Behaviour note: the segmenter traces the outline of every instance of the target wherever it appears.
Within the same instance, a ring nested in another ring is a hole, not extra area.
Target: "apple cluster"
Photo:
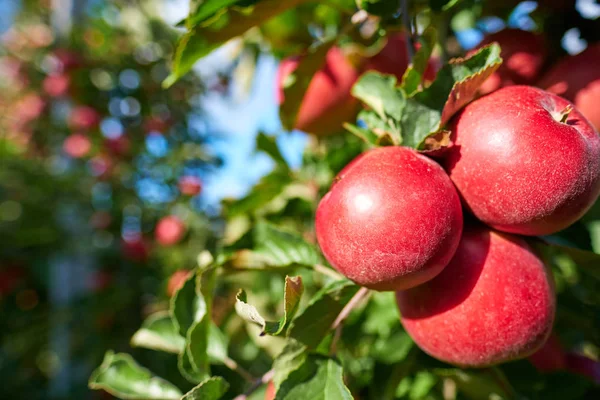
[[[488,83],[490,93],[468,104],[450,123],[452,144],[435,160],[410,148],[398,146],[376,148],[360,155],[342,170],[319,204],[316,214],[316,235],[323,254],[338,271],[358,284],[374,290],[395,291],[403,326],[420,348],[437,359],[464,367],[483,367],[529,356],[545,343],[551,332],[556,308],[553,277],[540,256],[528,241],[527,237],[553,234],[573,224],[594,204],[600,193],[600,136],[590,121],[570,101],[537,87],[501,82],[499,89]]]

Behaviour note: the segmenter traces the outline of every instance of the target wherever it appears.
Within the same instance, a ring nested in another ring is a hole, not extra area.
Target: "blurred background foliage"
[[[193,386],[180,375],[176,356],[130,347],[130,339],[148,315],[169,309],[169,298],[188,276],[186,272],[205,262],[208,253],[245,248],[257,220],[265,220],[299,233],[306,242],[314,245],[313,218],[316,205],[337,173],[367,145],[350,134],[317,138],[283,130],[277,112],[274,77],[279,59],[302,53],[316,42],[335,36],[361,56],[377,53],[382,38],[403,24],[386,2],[357,1],[372,14],[383,16],[368,38],[347,26],[356,11],[356,1],[296,2],[300,5],[259,23],[239,38],[206,34],[207,42],[178,58],[175,51],[185,30],[175,25],[187,16],[187,0],[3,0],[0,57],[0,389],[0,398],[55,399],[112,398],[104,392],[88,390],[87,380],[108,349],[131,352],[138,362],[185,391]],[[439,398],[447,386],[464,378],[459,372],[420,353],[400,325],[392,294],[379,292],[349,317],[337,350],[356,398]],[[548,64],[568,53],[576,53],[600,38],[597,1],[534,1],[410,1],[414,25],[446,24],[445,48],[435,50],[441,60],[464,54],[488,34],[507,26],[543,32],[549,43]],[[329,280],[316,272],[300,268],[249,271],[234,266],[218,281],[211,318],[228,337],[228,361],[213,366],[213,372],[230,382],[229,397],[245,390],[244,374],[256,377],[266,372],[285,344],[283,338],[258,336],[259,329],[239,318],[234,310],[236,290],[244,287],[255,306],[267,317],[281,316],[285,273],[302,275],[305,288],[302,306]],[[592,279],[567,256],[551,255],[560,299],[556,330],[564,345],[598,360],[600,323],[598,279]],[[597,398],[598,392],[588,380],[566,374],[542,375],[524,360],[500,368],[520,394],[539,399]],[[583,220],[553,239],[600,253],[600,208],[598,204]],[[499,380],[488,371],[468,376],[485,387]],[[210,20],[220,27],[237,21],[229,14]],[[170,74],[181,75],[169,88],[161,86]],[[435,12],[436,5],[451,7],[444,14]],[[193,67],[195,60],[211,53]]]

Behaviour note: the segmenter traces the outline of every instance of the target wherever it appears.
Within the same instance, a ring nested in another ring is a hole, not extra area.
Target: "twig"
[[[274,370],[272,369],[267,372],[261,377],[255,380],[254,381],[250,388],[243,394],[241,394],[234,398],[234,400],[245,400],[255,391],[262,385],[267,383],[273,379],[274,374]]]
[[[332,269],[320,264],[315,264],[314,266],[313,264],[313,269],[317,272],[322,273],[320,274],[326,275],[336,280],[342,280],[343,278],[344,277]]]
[[[414,56],[414,41],[411,21],[409,13],[408,0],[400,0],[400,5],[403,24],[404,24],[408,31],[407,39],[407,47],[406,45],[407,50],[408,60],[410,64]]]
[[[330,349],[331,349],[330,353],[333,354],[337,351],[337,343],[341,335],[342,322],[348,317],[350,313],[360,302],[364,298],[369,294],[369,290],[365,287],[361,287],[357,292],[350,300],[342,310],[337,317],[333,323],[331,329],[335,330],[334,337],[332,341]]]
[[[223,360],[223,363],[230,369],[236,372],[243,378],[247,381],[249,382],[253,382],[257,379],[246,370],[242,367],[234,360],[226,356]]]

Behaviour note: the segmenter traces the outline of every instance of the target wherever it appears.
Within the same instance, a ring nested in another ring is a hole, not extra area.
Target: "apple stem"
[[[573,105],[569,104],[560,112],[560,115],[561,117],[559,122],[564,123],[566,123],[568,119],[570,113],[573,109]]]

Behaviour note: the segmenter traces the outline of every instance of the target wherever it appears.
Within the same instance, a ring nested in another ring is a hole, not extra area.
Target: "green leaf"
[[[201,296],[197,287],[197,274],[193,272],[184,283],[180,290],[178,290],[171,300],[170,311],[174,323],[181,336],[185,337],[191,326],[196,322],[201,320],[207,312],[207,306],[204,298]]]
[[[315,247],[307,242],[300,235],[296,233],[277,226],[263,220],[256,223],[254,230],[254,241],[256,244],[255,251],[260,254],[270,258],[273,264],[282,266],[295,264],[312,266],[322,261],[320,254]]]
[[[371,147],[379,145],[379,138],[373,131],[369,129],[365,129],[349,123],[344,123],[344,128],[365,142]],[[361,119],[360,113],[358,119]]]
[[[371,351],[371,355],[380,362],[388,364],[394,364],[404,360],[409,354],[414,347],[414,343],[410,337],[406,332],[400,330],[385,338],[378,338],[375,342]]]
[[[190,14],[186,22],[187,26],[194,26],[212,17],[225,13],[229,6],[248,7],[262,0],[191,0],[191,4],[200,2],[195,8],[193,4],[190,7]]]
[[[374,72],[366,74],[355,84],[352,93],[372,109],[369,113],[362,112],[359,116],[381,141],[387,134],[394,144],[427,151],[437,150],[448,145],[450,133],[443,129],[451,117],[474,98],[480,85],[498,68],[501,62],[499,45],[493,44],[481,49],[470,57],[452,60],[440,70],[435,81],[428,88],[407,95],[402,87],[395,87],[395,80],[391,77],[383,76]],[[405,82],[409,91],[413,91],[416,79],[410,71]]]
[[[250,9],[229,8],[224,12],[213,14],[206,12],[201,13],[199,17],[190,16],[186,22],[188,32],[182,36],[177,43],[171,73],[162,85],[167,87],[171,85],[191,69],[195,62],[232,38],[242,35],[251,28],[260,25],[275,16],[287,10],[296,7],[308,0],[261,0]],[[204,20],[209,14],[211,18]]]
[[[291,83],[284,85],[283,92],[284,100],[280,106],[279,114],[283,125],[286,130],[291,130],[295,127],[298,112],[307,89],[315,73],[322,68],[325,63],[327,54],[336,42],[336,40],[330,40],[310,49],[308,53],[301,58],[296,69],[291,74],[292,79],[285,79]]]
[[[276,142],[276,138],[272,136],[268,136],[261,132],[257,135],[256,146],[257,150],[261,151],[267,154],[283,169],[289,171],[289,167],[285,159],[281,153],[279,148]]]
[[[141,327],[133,336],[130,342],[132,347],[139,347],[174,353],[178,353],[183,350],[185,343],[185,339],[179,333],[170,315],[166,312],[159,312],[148,317],[143,323]]]
[[[289,337],[293,338],[306,345],[308,349],[315,349],[327,334],[336,318],[343,308],[360,288],[349,280],[342,280],[333,282],[319,291],[313,298],[305,309],[293,322],[289,332]]]
[[[252,213],[264,206],[283,192],[287,185],[292,182],[292,178],[289,172],[289,168],[281,168],[276,168],[270,173],[266,175],[254,186],[249,194],[241,199],[232,202],[225,205],[228,217],[232,217]]]
[[[377,136],[381,136],[386,133],[390,134],[394,144],[398,145],[402,144],[402,129],[400,123],[406,104],[406,97],[403,91],[396,89],[396,76],[384,75],[374,72],[366,72],[352,88],[352,95],[360,100],[372,110],[378,116],[378,121],[371,120],[366,120],[365,114],[358,115],[374,132]],[[379,122],[378,126],[374,125]]]
[[[552,238],[548,237],[550,241],[536,242],[535,245],[543,251],[548,250],[565,254],[575,262],[575,264],[587,274],[600,281],[600,270],[598,267],[600,264],[600,254],[572,247],[566,246],[551,242]]]
[[[359,8],[365,10],[370,14],[384,17],[388,17],[394,14],[398,11],[399,7],[399,2],[396,0],[356,0],[356,3]]]
[[[474,400],[497,398],[495,399],[515,399],[514,392],[510,387],[501,374],[499,370],[491,368],[483,371],[476,371],[456,369],[436,369],[432,371],[441,378],[450,378],[456,383],[457,389],[468,398]]]
[[[196,280],[195,292],[197,297],[202,299],[204,304],[205,310],[200,319],[194,321],[187,331],[186,336],[185,351],[180,354],[179,367],[183,369],[182,373],[190,382],[198,383],[210,376],[210,348],[214,346],[211,342],[211,326],[215,324],[211,321],[212,295],[214,289],[216,273],[215,268],[211,268],[202,272]],[[216,342],[221,338],[217,337],[212,327],[214,345],[222,347],[222,342]],[[222,349],[213,355],[221,353],[225,350]]]
[[[163,400],[180,399],[182,394],[177,387],[163,379],[155,376],[148,369],[141,367],[130,355],[119,353],[118,355],[110,351],[105,354],[103,362],[91,375],[88,385],[91,389],[98,390],[104,390],[117,397],[123,399]]]
[[[342,367],[338,361],[334,359],[318,355],[309,355],[299,368],[290,373],[287,379],[281,383],[277,391],[276,400],[304,400],[308,399],[315,400],[349,400],[353,399],[351,393],[344,383]]]
[[[417,374],[411,387],[409,394],[409,400],[419,400],[424,398],[434,387],[438,380],[436,376],[426,371],[422,371]]]
[[[291,372],[299,368],[305,361],[308,355],[306,346],[295,340],[289,339],[284,348],[274,361],[273,366],[274,373],[273,382],[276,388],[278,388],[284,380],[285,381]]]
[[[191,390],[182,397],[181,400],[218,400],[227,392],[229,385],[223,378],[219,377],[212,377],[205,380]]]
[[[267,321],[263,318],[255,307],[247,303],[246,294],[244,290],[240,290],[237,295],[235,309],[238,314],[247,321],[257,324],[262,328],[261,336],[266,334],[275,336],[280,334],[285,331],[298,309],[301,297],[304,289],[301,277],[292,277],[286,276],[285,280],[284,297],[284,315],[280,320],[275,322]]]
[[[428,27],[419,38],[421,46],[413,58],[411,63],[405,72],[403,76],[401,85],[405,92],[410,96],[414,95],[422,83],[424,74],[428,66],[431,55],[437,40],[437,33],[435,29],[431,27]]]

